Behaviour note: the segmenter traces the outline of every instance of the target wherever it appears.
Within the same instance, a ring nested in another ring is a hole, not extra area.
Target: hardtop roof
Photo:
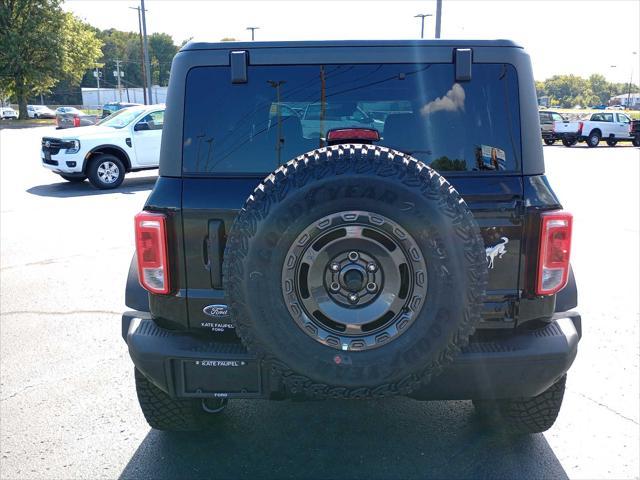
[[[440,40],[337,40],[315,41],[288,41],[266,42],[220,42],[190,41],[179,51],[234,49],[286,48],[311,48],[334,47],[370,47],[374,46],[389,47],[447,47],[469,48],[476,47],[491,47],[524,48],[513,41],[504,39],[486,40]]]

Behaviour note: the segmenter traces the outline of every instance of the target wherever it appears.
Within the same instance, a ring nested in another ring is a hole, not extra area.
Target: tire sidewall
[[[418,372],[426,369],[435,374],[442,362],[452,356],[466,340],[478,318],[470,319],[468,308],[470,301],[478,302],[485,289],[470,285],[468,247],[456,230],[455,220],[443,215],[441,202],[435,198],[426,198],[418,186],[408,187],[397,181],[372,175],[347,174],[340,178],[332,177],[309,183],[302,188],[284,195],[275,205],[270,205],[269,221],[253,223],[264,211],[246,220],[256,226],[241,267],[235,269],[241,276],[228,284],[233,312],[247,321],[253,338],[257,338],[267,356],[293,370],[299,369],[314,382],[352,389],[373,389],[419,377]],[[385,216],[407,230],[419,246],[427,266],[427,293],[421,309],[407,330],[384,345],[366,351],[341,351],[319,343],[299,328],[286,307],[282,286],[282,270],[288,250],[297,237],[307,226],[329,214],[345,210],[347,204],[349,211],[366,211]],[[476,235],[476,261],[479,254],[484,268],[484,249],[475,223],[476,231],[463,233]],[[464,335],[459,335],[463,323]]]
[[[589,137],[587,142],[588,146],[593,148],[597,147],[600,141],[600,137],[598,133],[591,133]]]
[[[114,189],[121,185],[125,176],[125,169],[121,160],[116,156],[108,154],[102,154],[91,160],[88,170],[88,177],[91,184],[95,187],[101,189]],[[112,162],[119,168],[119,177],[112,183],[105,183],[99,178],[97,170],[101,164],[108,161]]]

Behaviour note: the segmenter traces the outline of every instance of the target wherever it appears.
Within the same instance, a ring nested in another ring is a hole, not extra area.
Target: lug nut
[[[357,294],[352,294],[348,296],[350,303],[357,303],[359,298]]]
[[[340,270],[340,266],[339,264],[334,262],[330,266],[331,271],[336,272],[338,272]]]
[[[340,289],[340,285],[336,282],[332,282],[330,286],[330,290],[333,292],[338,292]]]
[[[353,262],[357,261],[359,259],[359,255],[357,252],[353,251],[348,254],[348,256],[349,260]]]
[[[369,282],[366,286],[366,288],[369,293],[373,293],[377,291],[377,284],[373,282]]]
[[[376,271],[377,271],[377,265],[373,263],[369,263],[367,266],[367,271],[371,272],[372,273]]]

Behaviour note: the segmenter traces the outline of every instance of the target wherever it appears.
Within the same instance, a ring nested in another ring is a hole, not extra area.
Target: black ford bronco
[[[576,312],[577,290],[569,262],[572,222],[545,178],[536,94],[529,56],[510,41],[436,41],[189,43],[176,55],[172,66],[157,182],[135,224],[136,250],[128,278],[122,332],[135,366],[135,380],[140,406],[150,426],[164,430],[195,430],[209,426],[230,399],[283,399],[370,398],[400,395],[422,400],[471,399],[481,416],[516,433],[540,432],[550,428],[559,413],[567,372],[576,356],[582,321]]]

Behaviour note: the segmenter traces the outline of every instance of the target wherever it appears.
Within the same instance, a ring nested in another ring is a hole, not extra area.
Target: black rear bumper
[[[259,360],[237,343],[218,343],[186,333],[167,330],[157,326],[146,312],[126,312],[122,319],[122,333],[135,366],[158,387],[175,397],[212,398],[267,398],[278,399],[288,397],[279,380],[266,361]],[[538,395],[549,387],[568,370],[575,358],[581,334],[581,316],[575,312],[555,314],[553,321],[543,328],[529,331],[516,331],[501,340],[471,342],[442,373],[428,384],[413,393],[412,397],[420,399],[480,399],[526,397]]]

